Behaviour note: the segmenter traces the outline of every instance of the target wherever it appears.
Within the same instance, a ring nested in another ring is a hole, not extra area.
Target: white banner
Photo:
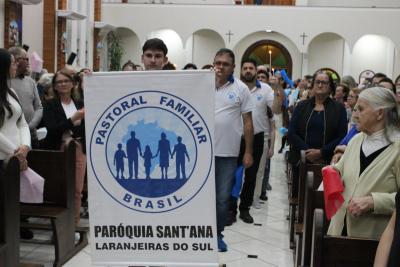
[[[85,78],[85,107],[88,177],[89,183],[90,243],[93,264],[101,265],[204,266],[218,266],[216,223],[213,143],[214,121],[214,73],[207,71],[158,71],[156,72],[133,72],[97,73]]]

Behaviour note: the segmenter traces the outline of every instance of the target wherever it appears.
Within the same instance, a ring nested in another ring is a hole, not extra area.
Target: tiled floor
[[[251,225],[243,223],[239,218],[235,224],[225,229],[225,241],[227,242],[229,250],[225,253],[219,253],[219,261],[229,267],[269,267],[273,266],[284,267],[293,267],[293,254],[289,247],[288,224],[286,217],[288,213],[287,188],[286,180],[284,172],[285,168],[281,154],[275,154],[272,162],[270,183],[271,183],[273,190],[268,192],[269,200],[262,204],[262,209],[251,209],[251,213],[254,217],[255,223],[261,225]],[[51,264],[54,258],[53,253],[53,247],[44,245],[36,245],[21,243],[21,259],[25,262],[32,262],[45,264],[45,267],[52,266]],[[90,247],[88,246],[63,266],[70,267],[91,267]],[[257,258],[251,258],[252,255]]]

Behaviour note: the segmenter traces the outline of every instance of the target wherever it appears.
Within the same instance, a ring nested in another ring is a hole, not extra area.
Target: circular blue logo
[[[236,101],[236,97],[237,97],[235,92],[229,92],[228,95],[228,99],[233,102],[234,101]]]
[[[128,95],[118,100],[106,109],[98,120],[92,133],[89,155],[93,173],[103,189],[114,199],[126,207],[133,210],[152,213],[169,211],[185,204],[199,192],[207,180],[210,173],[212,162],[212,145],[209,130],[201,115],[187,102],[180,98],[163,92],[153,91],[144,91]]]

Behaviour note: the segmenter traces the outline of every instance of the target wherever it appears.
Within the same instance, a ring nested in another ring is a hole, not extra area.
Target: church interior
[[[94,72],[120,71],[125,63],[131,62],[137,70],[143,70],[142,57],[142,46],[148,39],[157,38],[162,39],[168,48],[168,60],[176,70],[182,70],[187,63],[194,63],[198,69],[213,64],[215,53],[221,48],[231,49],[236,57],[234,77],[241,77],[240,62],[250,58],[273,74],[277,71],[285,70],[289,79],[294,81],[322,70],[328,71],[337,83],[344,77],[352,76],[357,84],[362,84],[365,79],[371,79],[377,73],[383,73],[395,86],[394,91],[400,97],[400,0],[0,0],[0,44],[7,49],[16,46],[24,47],[30,58],[31,69],[40,73],[54,73],[68,64],[79,70],[89,69]],[[270,189],[267,200],[259,200],[251,210],[255,223],[249,224],[239,220],[231,226],[227,226],[224,233],[229,249],[226,253],[218,253],[219,266],[232,267],[263,267],[334,266],[317,257],[340,257],[330,255],[322,244],[311,235],[319,222],[308,209],[322,195],[313,195],[308,183],[321,179],[311,167],[302,174],[300,190],[296,196],[291,195],[292,185],[291,172],[287,159],[288,146],[279,151],[283,134],[281,128],[276,129],[275,154],[271,159]],[[2,265],[4,236],[0,232],[0,267],[46,267],[51,266],[92,267],[89,226],[89,216],[86,204],[81,209],[83,216],[78,229],[88,235],[88,239],[82,240],[84,245],[62,264],[57,265],[57,252],[52,243],[55,238],[39,227],[34,230],[34,243],[22,239],[15,244],[18,265]],[[366,259],[373,257],[379,240],[369,242],[364,248]],[[347,247],[338,245],[337,253],[345,255]],[[0,218],[0,231],[4,230],[5,218]],[[373,266],[365,262],[360,265],[334,265],[339,266]],[[322,241],[326,238],[324,226],[320,233]],[[164,266],[150,264],[146,266]],[[7,201],[3,196],[0,200]]]

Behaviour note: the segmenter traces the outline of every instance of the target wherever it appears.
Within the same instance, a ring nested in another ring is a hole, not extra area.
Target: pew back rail
[[[76,146],[74,141],[70,141],[67,145],[65,151],[36,150],[32,150],[28,155],[29,166],[45,179],[44,194],[43,198],[44,200],[43,204],[21,204],[21,215],[25,217],[46,219],[50,221],[50,224],[28,223],[23,223],[22,227],[31,229],[52,230],[52,239],[55,249],[55,258],[53,266],[61,266],[83,248],[87,245],[87,238],[85,232],[80,232],[80,239],[75,245],[75,232],[76,232],[74,215],[75,175],[75,152]]]
[[[312,242],[313,252],[312,251],[311,266],[314,267],[334,267],[338,266],[343,267],[364,267],[373,266],[375,254],[379,241],[371,239],[357,238],[334,236],[330,236],[326,235],[327,222],[326,222],[324,213],[322,209],[316,209],[314,212],[314,218]]]

